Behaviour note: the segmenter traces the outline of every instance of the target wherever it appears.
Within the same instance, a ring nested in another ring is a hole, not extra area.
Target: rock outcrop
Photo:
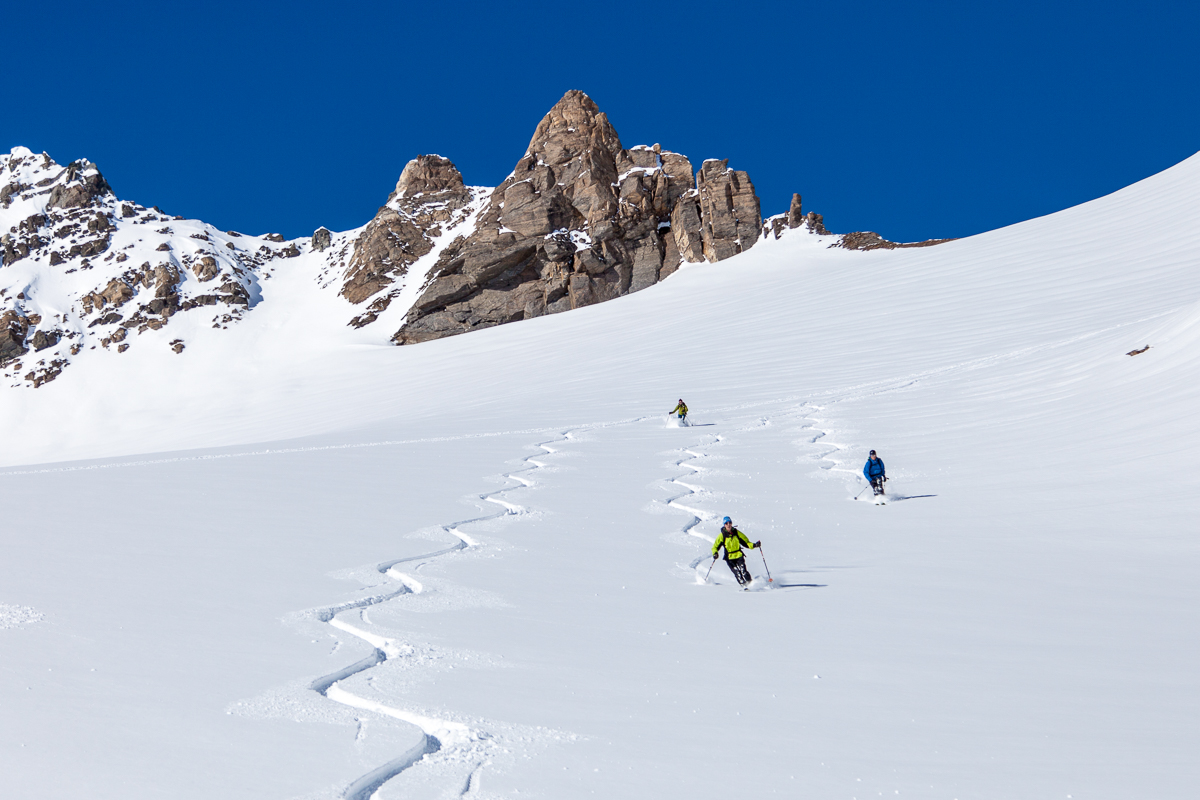
[[[800,194],[794,193],[787,213],[771,217],[763,227],[762,232],[763,237],[770,235],[778,240],[785,230],[794,229],[806,225],[810,232],[821,235],[828,235],[828,231],[824,228],[822,215],[811,212],[806,216],[802,210],[802,199]]]
[[[46,204],[48,208],[81,208],[91,205],[95,200],[112,194],[112,190],[95,165],[85,160],[80,160],[70,164],[66,169],[66,182],[53,186]]]
[[[875,232],[869,231],[858,231],[842,235],[836,243],[830,246],[852,250],[897,249],[931,246],[955,240],[953,238],[943,239],[932,239],[919,242],[899,243],[887,240]]]
[[[328,248],[332,242],[332,233],[326,227],[322,226],[313,233],[311,240],[311,246],[314,251],[322,252]]]
[[[442,226],[451,224],[461,215],[471,199],[471,193],[464,185],[461,174],[449,160],[437,155],[422,155],[407,163],[386,205],[381,208],[359,237],[347,268],[341,293],[351,304],[360,304],[378,294],[406,272],[415,261],[433,250],[435,240],[442,232]],[[391,297],[385,297],[380,305],[385,308]],[[314,233],[314,247],[318,237]]]
[[[730,170],[727,160],[706,160],[695,178],[702,222],[701,237],[704,256],[711,262],[720,261],[749,249],[759,238],[761,223],[760,205],[747,172]]]
[[[695,179],[689,159],[655,145],[625,149],[609,120],[584,92],[568,92],[538,124],[527,151],[510,175],[493,193],[470,235],[456,240],[440,255],[421,294],[392,340],[401,344],[420,342],[601,302],[648,287],[674,272],[682,261],[720,260],[752,247],[762,225],[757,196],[746,173],[728,170],[727,162],[707,162]]]
[[[4,366],[14,359],[27,353],[28,349],[25,345],[25,337],[30,325],[27,318],[15,310],[8,310],[0,313],[0,366]]]

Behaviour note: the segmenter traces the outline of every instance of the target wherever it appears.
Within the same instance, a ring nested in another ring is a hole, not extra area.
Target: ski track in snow
[[[692,515],[690,520],[681,529],[682,533],[701,539],[711,545],[713,540],[697,530],[700,525],[715,518],[715,514],[678,502],[682,499],[699,495],[705,490],[701,487],[684,482],[681,478],[690,476],[682,475],[670,479],[669,482],[684,488],[684,492],[665,501],[668,507],[680,510]],[[705,467],[687,462],[703,458],[707,455],[690,448],[683,448],[684,456],[675,462],[676,467],[692,470],[693,475],[698,475],[705,471]],[[724,439],[723,435],[715,434],[708,437],[712,440],[705,444],[693,445],[694,448],[706,447],[721,443]],[[705,560],[706,556],[702,554],[689,563],[688,568],[695,572],[700,562]],[[697,583],[707,582],[697,573]]]
[[[353,781],[343,792],[345,800],[370,800],[385,783],[431,755],[469,748],[492,738],[489,733],[456,721],[419,714],[356,695],[338,684],[392,659],[403,658],[412,648],[391,638],[375,634],[339,616],[354,611],[364,623],[363,612],[368,607],[404,596],[424,593],[425,587],[415,576],[396,569],[399,564],[413,563],[412,573],[433,560],[459,551],[485,546],[461,529],[465,526],[482,523],[504,517],[530,513],[525,507],[502,498],[507,492],[533,486],[536,482],[522,475],[548,467],[536,454],[522,459],[528,466],[502,475],[514,484],[476,496],[480,501],[500,505],[499,511],[443,525],[442,530],[459,540],[455,545],[433,552],[379,563],[375,569],[398,585],[393,591],[319,609],[316,617],[336,629],[366,642],[374,649],[369,656],[342,669],[316,679],[310,685],[311,690],[334,702],[379,714],[410,723],[422,731],[424,739],[414,747]],[[464,796],[477,791],[485,758],[479,754],[465,784],[457,794]],[[572,440],[575,428],[559,432],[555,439],[535,444],[547,454],[557,453],[550,443]]]
[[[892,502],[920,497],[928,497],[936,495],[915,495],[911,497],[902,495],[888,495],[882,501],[873,495],[863,497],[870,485],[862,475],[861,467],[855,467],[853,462],[831,458],[836,454],[849,455],[852,446],[827,440],[834,432],[829,420],[820,415],[826,407],[807,404],[801,407],[802,421],[801,429],[813,432],[807,439],[797,443],[803,446],[818,447],[818,452],[807,455],[827,474],[841,476],[848,485],[848,495],[850,500],[882,505]],[[875,395],[904,390],[914,383],[906,382],[901,384],[883,388],[870,394]],[[845,399],[857,399],[858,395],[830,401],[835,403]]]
[[[691,476],[678,474],[667,481],[681,487],[686,491],[664,501],[667,507],[683,511],[691,515],[691,519],[681,528],[680,532],[696,538],[711,546],[715,539],[697,530],[701,524],[715,519],[719,515],[679,502],[685,498],[698,497],[707,491],[704,487],[685,482],[682,478]],[[683,457],[674,462],[677,468],[692,470],[692,476],[700,476],[707,468],[690,462],[710,456],[699,450],[724,443],[727,438],[725,434],[710,434],[709,441],[682,448]],[[710,551],[706,550],[687,563],[687,570],[693,574],[697,584],[707,585],[709,569],[704,569],[703,564],[710,559]],[[795,413],[795,408],[786,408],[774,415],[763,415],[751,423],[735,430],[740,431],[749,431],[773,426],[774,416],[787,416]],[[744,409],[753,405],[741,405],[737,409]]]

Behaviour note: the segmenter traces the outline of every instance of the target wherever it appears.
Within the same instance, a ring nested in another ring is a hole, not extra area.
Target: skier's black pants
[[[734,576],[738,581],[740,585],[744,585],[748,584],[753,580],[745,564],[745,556],[737,559],[725,559]]]
[[[871,480],[874,495],[880,495],[885,493],[884,488],[884,481],[885,479],[882,475]]]

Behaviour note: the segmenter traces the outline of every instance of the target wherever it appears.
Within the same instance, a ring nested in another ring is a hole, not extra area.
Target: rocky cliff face
[[[510,175],[491,195],[472,232],[451,243],[438,260],[393,342],[414,343],[598,303],[653,285],[675,271],[682,261],[722,260],[752,247],[760,233],[762,221],[757,197],[747,173],[729,170],[726,161],[707,161],[695,177],[689,159],[656,146],[623,147],[614,127],[585,93],[569,91],[538,124],[527,150]]]
[[[449,160],[437,155],[422,155],[407,164],[385,206],[381,208],[356,241],[340,294],[352,304],[360,304],[370,298],[375,298],[365,311],[350,323],[358,328],[374,321],[390,304],[399,292],[387,291],[417,260],[433,251],[437,239],[442,236],[444,228],[451,229],[461,225],[471,215],[473,194],[464,184],[461,174]]]

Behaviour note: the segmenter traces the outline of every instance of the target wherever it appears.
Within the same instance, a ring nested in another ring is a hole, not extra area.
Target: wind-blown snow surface
[[[409,348],[372,347],[329,333],[295,341],[306,319],[268,302],[237,327],[175,355],[130,352],[103,367],[80,363],[43,389],[4,394],[7,519],[0,602],[43,614],[42,620],[0,631],[1,785],[10,796],[121,798],[400,797],[720,797],[773,794],[819,798],[1192,798],[1200,772],[1197,513],[1200,370],[1200,156],[1107,198],[1017,226],[928,249],[862,253],[825,250],[823,238],[793,233],[721,264],[688,266],[663,284],[603,305]],[[775,582],[761,592],[737,593],[723,563],[702,583],[715,518],[727,513],[763,548]],[[889,464],[889,505],[853,501],[870,447]],[[305,283],[280,273],[262,288],[304,303]],[[665,415],[682,395],[694,427],[669,427]]]

